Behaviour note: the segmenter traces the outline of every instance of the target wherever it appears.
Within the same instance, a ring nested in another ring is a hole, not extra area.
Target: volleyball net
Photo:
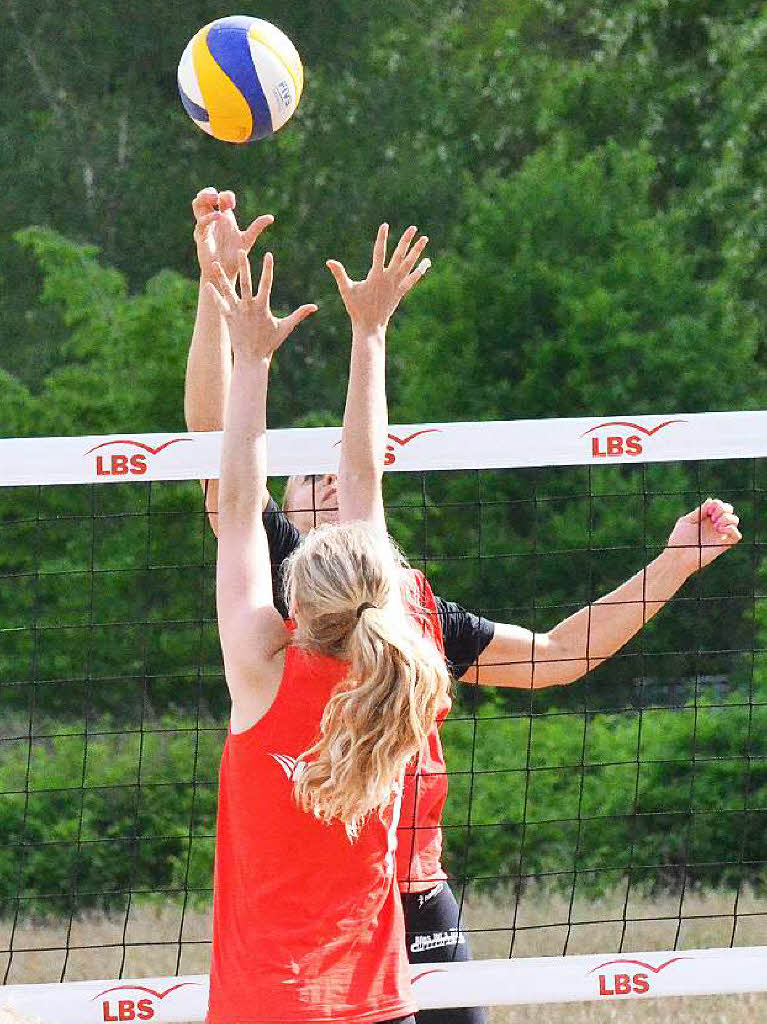
[[[704,414],[393,426],[388,434],[386,495],[389,529],[441,597],[498,623],[515,623],[541,633],[613,589],[660,554],[676,519],[712,496],[731,502],[742,520],[743,541],[693,577],[635,639],[591,673],[565,687],[481,686],[472,667],[456,685],[454,709],[441,729],[451,789],[444,821],[446,863],[475,962],[414,967],[415,992],[424,1007],[767,990],[767,619],[763,553],[767,412]],[[215,546],[198,480],[218,477],[221,435],[212,433],[0,440],[0,953],[5,999],[47,1021],[202,1020],[205,1012],[218,766],[229,708],[215,621]],[[269,464],[274,477],[336,471],[340,429],[270,431]]]

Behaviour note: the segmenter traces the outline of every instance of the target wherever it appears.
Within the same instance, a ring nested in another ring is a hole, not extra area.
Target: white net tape
[[[632,464],[704,458],[708,460],[753,458],[767,454],[767,411],[514,421],[401,425],[390,427],[386,458],[387,467],[399,471],[518,468],[548,465]],[[9,486],[164,480],[212,479],[219,476],[221,436],[219,432],[188,434],[121,434],[87,437],[0,439],[0,485]],[[269,472],[275,476],[336,471],[338,465],[340,428],[308,428],[269,431]]]
[[[422,1010],[465,1005],[501,1005],[616,1000],[670,996],[728,994],[767,990],[767,947],[661,952],[492,960],[451,964],[424,964],[411,967],[415,996]],[[3,1003],[23,1014],[59,1024],[98,1024],[121,1021],[198,1022],[206,1019],[208,976],[196,975],[183,977],[110,980],[60,984],[8,986],[1,993]]]

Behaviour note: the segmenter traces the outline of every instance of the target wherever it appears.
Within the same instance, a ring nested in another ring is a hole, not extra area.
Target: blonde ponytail
[[[386,807],[400,784],[406,765],[419,754],[449,693],[449,677],[443,659],[432,641],[423,637],[411,616],[405,613],[399,589],[404,562],[390,541],[362,523],[317,527],[294,554],[287,565],[286,586],[288,603],[298,619],[295,642],[307,650],[323,653],[349,661],[349,674],[326,704],[318,739],[299,759],[307,765],[293,785],[298,804],[325,822],[340,818],[351,838],[356,837],[367,816]]]

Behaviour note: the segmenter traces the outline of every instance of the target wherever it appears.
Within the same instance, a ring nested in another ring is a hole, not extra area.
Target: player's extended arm
[[[739,520],[730,504],[709,498],[703,505],[678,520],[663,552],[632,578],[596,602],[579,610],[546,633],[536,634],[515,625],[496,624],[493,637],[476,663],[464,676],[464,682],[527,688],[537,688],[574,682],[617,652],[656,614],[694,572],[707,565],[726,550],[740,541]]]
[[[284,645],[288,635],[281,617],[274,607],[268,546],[260,506],[255,499],[266,488],[266,392],[271,356],[301,320],[316,310],[316,306],[303,306],[281,321],[274,318],[269,308],[273,268],[271,253],[265,257],[257,295],[253,296],[248,260],[243,250],[240,255],[239,272],[242,298],[238,298],[233,286],[220,264],[216,264],[216,284],[206,286],[227,323],[234,352],[234,366],[224,429],[219,494],[219,539],[217,563],[217,603],[219,627],[227,680],[235,707],[253,706],[253,692],[264,668]]]
[[[388,421],[385,379],[385,340],[387,325],[402,298],[421,278],[430,265],[428,260],[418,261],[428,240],[424,235],[416,240],[417,230],[413,225],[404,232],[387,267],[386,256],[388,225],[381,224],[374,246],[372,266],[364,281],[351,281],[341,263],[329,259],[327,265],[335,279],[352,323],[352,345],[348,386],[343,425],[338,491],[340,521],[365,520],[386,532],[382,493],[382,481]]]
[[[192,205],[196,223],[194,235],[200,269],[200,281],[196,319],[187,362],[184,402],[186,424],[191,431],[210,431],[223,429],[232,371],[232,353],[228,327],[206,285],[215,282],[214,263],[219,261],[230,283],[236,282],[238,253],[243,248],[247,253],[264,229],[274,221],[270,215],[258,217],[243,233],[239,230],[234,214],[236,200],[233,192],[219,192],[213,188],[206,188],[197,195]],[[214,480],[202,481],[209,517],[214,533],[218,532],[217,514],[219,481]],[[265,493],[264,504],[269,497]]]

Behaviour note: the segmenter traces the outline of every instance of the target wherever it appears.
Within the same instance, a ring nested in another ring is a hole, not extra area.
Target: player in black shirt
[[[665,550],[635,576],[598,601],[583,608],[544,633],[536,633],[514,624],[495,623],[437,597],[447,656],[455,676],[473,684],[532,688],[570,684],[611,656],[645,625],[694,572],[706,565],[741,538],[732,506],[711,498],[677,521]],[[234,193],[205,189],[192,203],[196,221],[195,237],[201,270],[201,284],[195,328],[187,366],[185,413],[190,430],[221,430],[231,371],[231,349],[224,324],[204,285],[211,278],[213,261],[218,259],[232,280],[236,278],[238,249],[249,251],[262,231],[273,221],[270,216],[261,216],[242,232],[234,219]],[[337,508],[335,476],[294,476],[289,481],[283,510],[279,509],[267,493],[264,497],[264,511],[275,582],[275,602],[280,603],[279,572],[282,562],[299,541],[301,534],[318,522],[333,521]],[[216,530],[217,481],[204,483],[211,524]]]

